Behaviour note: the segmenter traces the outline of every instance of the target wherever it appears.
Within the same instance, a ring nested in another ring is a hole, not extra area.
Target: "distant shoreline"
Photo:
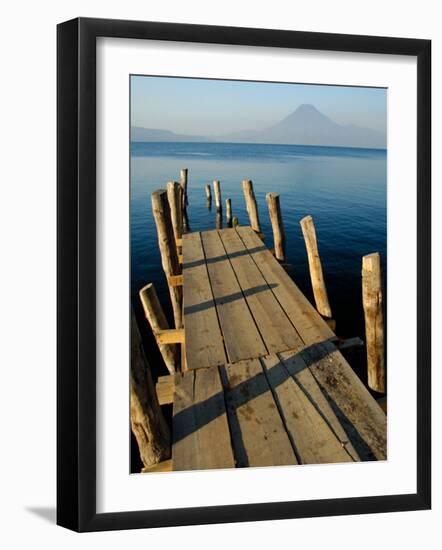
[[[130,141],[130,144],[171,144],[175,145],[190,144],[209,145],[207,146],[216,145],[226,145],[239,146],[243,145],[264,146],[268,146],[303,147],[325,148],[330,149],[347,149],[366,150],[387,152],[387,148],[373,147],[369,147],[336,145],[300,143],[274,143],[252,142],[245,142],[213,141],[188,141],[180,140],[176,141],[168,140],[154,140],[150,141],[144,140],[140,141],[136,140],[134,141]]]

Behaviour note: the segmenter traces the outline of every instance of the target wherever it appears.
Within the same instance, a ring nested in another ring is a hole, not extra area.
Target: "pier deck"
[[[327,463],[386,458],[386,416],[335,346],[336,336],[308,301],[251,227],[233,228],[185,234],[182,239],[184,344],[186,372],[176,375],[173,414],[173,469],[178,470],[313,463]]]

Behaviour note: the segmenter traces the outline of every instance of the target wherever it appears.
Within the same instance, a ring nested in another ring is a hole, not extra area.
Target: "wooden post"
[[[232,199],[228,198],[226,200],[226,219],[227,227],[232,227],[232,215],[231,200]]]
[[[319,255],[315,228],[313,220],[311,216],[305,216],[300,222],[305,242],[308,258],[311,282],[317,310],[323,317],[331,318],[332,314],[325,284],[321,262]]]
[[[184,191],[182,186],[180,183],[180,189],[179,187],[180,195],[180,201],[181,209],[180,207],[182,232],[186,233],[190,231],[187,212],[187,208],[184,197]]]
[[[210,185],[206,185],[205,187],[207,202],[207,206],[208,210],[211,210],[212,200],[211,190]]]
[[[171,216],[172,223],[175,240],[175,242],[182,238],[182,230],[183,218],[182,214],[181,191],[180,184],[176,182],[170,181],[167,185],[167,194]]]
[[[279,194],[271,192],[266,195],[266,201],[268,205],[269,214],[272,226],[274,245],[274,250],[275,256],[279,261],[284,262],[285,260],[285,237],[284,230],[280,208]]]
[[[362,262],[362,289],[366,336],[368,380],[368,384],[371,389],[381,393],[385,393],[385,373],[384,340],[383,303],[380,258],[379,253],[373,253],[363,257]]]
[[[152,379],[150,368],[144,353],[138,328],[133,311],[131,317],[131,356],[130,379],[130,406],[131,428],[137,441],[141,459],[145,468],[159,463],[171,457],[171,439],[170,432],[158,402],[155,386]]]
[[[164,189],[153,192],[151,197],[152,203],[152,209],[157,229],[158,241],[161,257],[163,269],[167,277],[180,274],[180,268],[173,230],[169,205],[167,197],[167,193]],[[176,329],[182,327],[182,287],[169,285],[169,289],[173,310]]]
[[[182,188],[183,192],[183,209],[186,209],[185,208],[188,203],[187,188],[188,182],[188,168],[184,168],[180,170],[180,184]]]
[[[211,192],[211,188],[209,184],[208,183],[205,187],[206,196],[207,200],[211,202],[212,198]]]
[[[219,210],[216,214],[216,229],[222,229],[223,227],[223,221],[222,212],[220,211]]]
[[[215,200],[216,211],[221,213],[222,209],[221,196],[220,183],[217,179],[213,183],[214,188]]]
[[[178,365],[178,350],[176,345],[168,345],[160,343],[157,337],[160,331],[169,329],[169,325],[160,303],[153,283],[149,283],[139,291],[139,295],[147,321],[148,321],[155,337],[161,354],[168,370],[172,375],[176,372]]]
[[[258,233],[261,234],[261,229],[258,212],[257,202],[254,194],[253,185],[252,181],[248,180],[243,180],[242,184],[244,196],[246,204],[246,208],[249,216],[250,224],[253,230]]]

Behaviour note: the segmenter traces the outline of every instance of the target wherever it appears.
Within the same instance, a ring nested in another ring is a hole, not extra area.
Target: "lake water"
[[[191,231],[215,228],[215,211],[207,209],[204,186],[216,179],[220,179],[223,202],[231,197],[233,214],[242,225],[249,225],[241,185],[242,179],[252,179],[257,200],[261,223],[267,246],[272,247],[272,234],[265,197],[271,191],[279,193],[286,238],[286,251],[290,274],[307,297],[313,302],[306,252],[299,221],[305,215],[312,215],[315,223],[321,260],[333,315],[337,322],[337,334],[342,337],[361,336],[364,340],[364,325],[361,292],[361,261],[363,255],[376,251],[380,253],[385,276],[386,254],[386,150],[283,145],[212,143],[131,143],[131,284],[132,302],[139,317],[141,313],[137,291],[148,282],[154,282],[161,301],[170,320],[172,319],[169,296],[161,264],[151,206],[150,193],[165,186],[168,180],[179,180],[180,168],[189,168],[188,196],[189,200],[188,212]],[[156,356],[152,356],[152,362],[157,363]]]

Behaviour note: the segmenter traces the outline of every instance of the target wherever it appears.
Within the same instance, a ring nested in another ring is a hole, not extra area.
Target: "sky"
[[[278,122],[302,104],[311,104],[324,114],[340,124],[353,124],[386,132],[387,89],[373,88],[295,84],[200,79],[147,76],[131,76],[131,125],[154,129],[170,130],[176,133],[211,136],[242,130],[261,130]]]

